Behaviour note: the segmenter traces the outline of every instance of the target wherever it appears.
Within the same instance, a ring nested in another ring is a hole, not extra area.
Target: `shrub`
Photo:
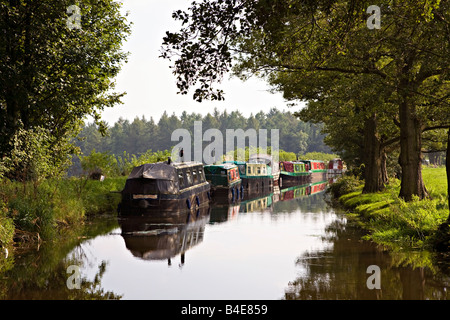
[[[363,185],[363,181],[354,176],[343,176],[336,182],[330,185],[327,191],[331,193],[334,198],[337,199],[343,195],[355,192],[360,189]]]

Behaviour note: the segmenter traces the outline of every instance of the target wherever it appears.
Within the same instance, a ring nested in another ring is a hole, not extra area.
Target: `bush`
[[[299,159],[310,160],[319,160],[328,162],[329,161],[334,159],[339,158],[339,156],[335,154],[329,154],[321,152],[310,152],[303,155],[301,154],[299,155]]]
[[[328,187],[327,192],[331,193],[334,198],[337,199],[343,195],[355,192],[363,187],[363,181],[354,176],[343,176],[336,182],[332,184]]]

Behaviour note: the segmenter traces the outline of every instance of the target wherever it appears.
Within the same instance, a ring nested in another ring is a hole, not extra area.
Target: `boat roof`
[[[168,180],[175,181],[177,178],[177,169],[180,169],[203,165],[199,162],[191,162],[175,163],[173,162],[169,164],[166,162],[160,162],[154,163],[144,164],[140,166],[135,167],[132,171],[128,177],[128,179],[143,179]]]
[[[224,163],[220,164],[216,164],[206,165],[203,167],[208,168],[220,168],[228,170],[229,169],[236,168],[237,166],[235,164],[231,163]]]

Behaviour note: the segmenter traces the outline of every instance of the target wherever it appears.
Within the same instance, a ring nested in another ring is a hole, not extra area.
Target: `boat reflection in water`
[[[329,180],[325,181],[322,181],[315,183],[308,184],[297,186],[286,188],[281,190],[280,197],[280,201],[286,201],[312,195],[323,192],[326,190]]]
[[[183,211],[178,213],[154,212],[150,215],[119,217],[118,221],[121,228],[121,235],[125,242],[126,247],[134,256],[144,260],[167,260],[169,266],[174,257],[181,253],[181,266],[185,261],[185,255],[186,251],[202,242],[205,226],[209,219],[210,207],[208,206],[199,207],[196,211]]]

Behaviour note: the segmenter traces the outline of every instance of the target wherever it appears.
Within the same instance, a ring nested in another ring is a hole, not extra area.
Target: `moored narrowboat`
[[[303,162],[299,161],[281,161],[280,164],[280,186],[288,186],[305,184],[310,182],[311,176],[311,171],[307,169],[307,165]]]
[[[271,171],[271,167],[263,163],[250,163],[242,161],[227,161],[224,163],[231,163],[237,165],[242,182],[242,185],[247,193],[247,195],[255,194],[263,192],[271,191],[273,188],[273,176]]]
[[[327,176],[327,168],[325,162],[320,160],[300,160],[306,164],[306,168],[311,172],[311,182],[314,182],[313,183],[326,180]]]
[[[237,165],[229,163],[220,164],[208,165],[204,166],[204,170],[206,179],[211,185],[211,194],[213,199],[220,198],[224,198],[233,200],[239,199],[243,190],[241,190],[242,185],[241,182],[242,182]]]
[[[328,162],[328,173],[331,174],[341,174],[345,171],[344,166],[344,161],[343,163],[342,159],[333,159]]]
[[[280,173],[280,169],[279,164],[276,160],[275,162],[273,156],[268,154],[254,154],[249,156],[249,163],[263,163],[267,165],[271,168],[271,173],[273,177],[274,185],[276,185],[279,183]]]
[[[312,173],[319,172],[326,172],[327,170],[326,166],[324,161],[318,160],[299,160],[302,162],[306,164],[306,168]]]
[[[175,163],[169,161],[142,165],[134,168],[130,174],[122,191],[122,200],[119,210],[121,214],[150,214],[154,209],[172,212],[178,212],[184,210],[196,210],[199,206],[208,205],[211,197],[210,192],[210,184],[206,181],[203,164],[197,162]]]

